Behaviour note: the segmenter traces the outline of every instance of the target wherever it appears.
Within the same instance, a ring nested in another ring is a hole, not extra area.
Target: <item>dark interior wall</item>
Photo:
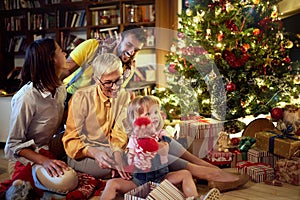
[[[287,18],[286,18],[282,20],[283,24],[284,27],[286,32],[291,33],[290,39],[293,41],[294,45],[290,52],[290,57],[292,60],[293,61],[300,61],[300,13],[299,13]],[[298,38],[297,35],[295,34],[299,34]]]

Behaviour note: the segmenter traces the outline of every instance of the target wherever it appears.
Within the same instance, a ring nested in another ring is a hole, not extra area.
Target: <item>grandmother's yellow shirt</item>
[[[99,86],[95,85],[92,85],[85,88],[77,90],[73,95],[69,103],[68,119],[67,120],[65,133],[62,140],[64,145],[65,150],[68,156],[74,159],[86,158],[88,147],[101,147],[99,146],[110,148],[113,152],[125,148],[128,142],[128,138],[123,125],[123,120],[126,116],[127,109],[130,98],[129,93],[122,88],[117,97],[108,99],[102,92]],[[109,99],[110,103],[107,102]]]

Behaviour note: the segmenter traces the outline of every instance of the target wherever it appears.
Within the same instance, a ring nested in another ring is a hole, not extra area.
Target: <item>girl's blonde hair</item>
[[[151,106],[156,105],[158,105],[160,110],[161,104],[159,98],[151,95],[147,95],[149,96],[138,96],[133,99],[129,104],[127,111],[127,117],[124,121],[124,126],[126,130],[126,131],[129,135],[133,133],[133,125],[135,120],[143,113],[145,108],[148,110],[149,110]],[[164,121],[161,115],[162,114],[159,114],[160,118],[160,123],[158,129],[158,130],[162,129],[164,125]]]

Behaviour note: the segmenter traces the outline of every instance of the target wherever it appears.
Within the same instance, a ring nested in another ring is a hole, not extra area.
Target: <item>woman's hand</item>
[[[115,163],[113,159],[107,154],[107,152],[101,150],[93,147],[89,147],[88,150],[88,156],[95,159],[95,160],[99,167],[104,169],[105,168],[112,168],[112,167]]]
[[[69,169],[68,165],[64,162],[60,160],[46,158],[42,163],[43,167],[47,170],[48,174],[52,177],[56,176],[57,177],[64,174],[63,169],[68,170],[70,170]]]
[[[118,173],[121,177],[122,178],[126,180],[130,180],[132,178],[130,174],[131,173],[126,172],[124,168],[125,164],[123,157],[123,153],[119,151],[115,151],[117,152],[114,152],[115,167],[116,168],[112,170],[112,177],[115,177],[117,172],[118,172]]]

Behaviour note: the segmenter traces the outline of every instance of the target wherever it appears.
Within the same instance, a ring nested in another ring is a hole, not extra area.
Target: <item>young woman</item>
[[[13,96],[11,104],[12,109],[9,134],[4,151],[6,156],[9,160],[9,165],[8,169],[11,179],[2,184],[0,188],[4,190],[11,186],[11,187],[6,193],[7,199],[14,199],[21,195],[25,199],[31,187],[35,190],[37,194],[42,196],[43,190],[47,190],[65,194],[77,186],[78,180],[76,173],[64,162],[55,158],[49,150],[48,145],[53,138],[53,135],[59,132],[63,123],[64,104],[66,96],[66,90],[60,79],[62,71],[67,68],[65,54],[56,42],[52,39],[42,39],[35,41],[29,45],[26,51],[24,64],[21,73],[22,86],[18,92]],[[27,185],[28,187],[21,186]]]

